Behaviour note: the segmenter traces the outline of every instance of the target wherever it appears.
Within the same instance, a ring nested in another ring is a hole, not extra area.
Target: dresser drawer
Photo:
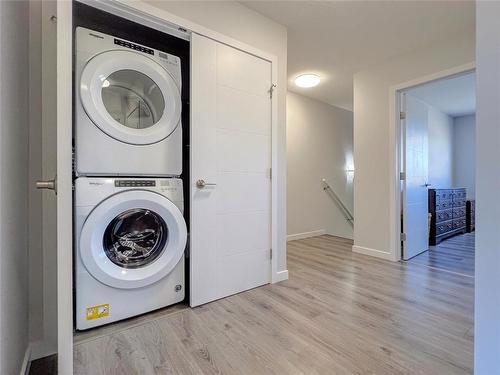
[[[459,218],[465,218],[466,214],[466,207],[464,206],[460,207],[457,207],[453,208],[453,217],[454,219]]]
[[[465,228],[466,224],[466,219],[464,218],[462,219],[457,219],[453,220],[453,229],[461,229]]]
[[[436,208],[435,206],[436,211],[440,211],[449,209],[453,207],[453,201],[449,199],[445,200],[437,201],[436,204]]]
[[[436,235],[440,235],[448,232],[453,231],[453,220],[449,220],[449,221],[438,223],[436,225]]]
[[[466,189],[454,189],[453,192],[453,199],[465,199],[466,197]]]
[[[451,200],[453,199],[453,190],[449,189],[437,189],[439,190],[435,190],[436,198],[436,202]]]
[[[451,220],[453,217],[453,210],[451,209],[446,209],[448,210],[438,211],[435,214],[436,218],[435,216],[436,223],[439,223],[444,221]]]
[[[453,207],[464,207],[466,204],[466,198],[457,198],[453,200]]]

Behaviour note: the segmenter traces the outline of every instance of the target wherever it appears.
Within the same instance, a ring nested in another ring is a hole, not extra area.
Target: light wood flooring
[[[171,314],[159,315],[127,328],[77,341],[74,349],[76,374],[342,374],[431,374],[448,375],[471,374],[473,363],[473,278],[412,263],[393,263],[350,252],[352,241],[326,236],[288,242],[288,258],[289,280],[278,284],[261,287],[193,309],[183,309]]]
[[[436,246],[431,246],[429,250],[409,260],[410,263],[431,267],[440,270],[462,274],[470,277],[474,277],[475,253],[475,234],[473,232],[455,236],[443,241]]]

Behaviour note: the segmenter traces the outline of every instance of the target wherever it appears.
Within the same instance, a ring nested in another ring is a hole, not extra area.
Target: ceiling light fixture
[[[318,75],[314,74],[304,74],[297,76],[295,80],[295,84],[299,87],[306,88],[314,87],[318,85],[320,82],[320,78]]]

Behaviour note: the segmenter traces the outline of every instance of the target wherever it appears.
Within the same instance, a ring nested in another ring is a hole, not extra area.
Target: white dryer
[[[184,254],[187,238],[186,224],[183,215],[183,192],[181,179],[162,179],[81,177],[75,181],[75,259],[76,329],[83,330],[144,313],[182,301],[185,295]]]
[[[75,101],[75,168],[77,176],[178,176],[182,173],[181,78],[181,62],[179,57],[85,28],[77,27],[76,32]]]

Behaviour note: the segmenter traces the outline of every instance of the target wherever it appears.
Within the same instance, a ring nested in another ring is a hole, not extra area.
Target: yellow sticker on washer
[[[110,305],[108,304],[104,304],[100,305],[94,306],[86,308],[86,319],[88,320],[92,320],[109,316],[110,312]]]

